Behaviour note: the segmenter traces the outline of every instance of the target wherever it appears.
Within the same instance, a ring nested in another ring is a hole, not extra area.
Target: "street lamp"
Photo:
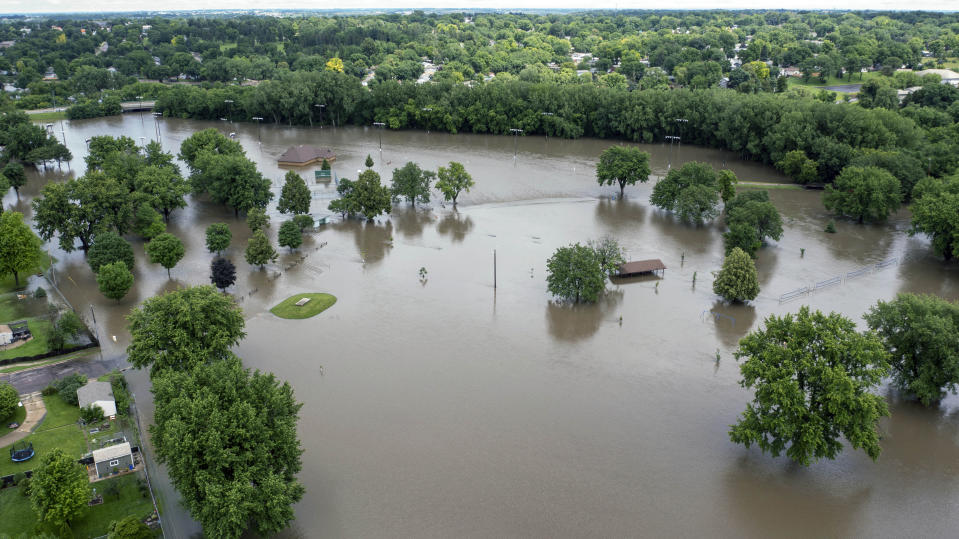
[[[668,163],[667,170],[671,169],[671,158],[673,143],[675,141],[681,143],[681,138],[678,136],[665,136],[664,139],[670,140],[670,147],[668,157]]]
[[[157,143],[161,145],[162,149],[161,134],[158,118],[163,114],[158,112],[153,112],[152,115],[154,117],[155,125],[155,135]]]
[[[228,105],[228,116],[230,120],[232,124],[232,105],[235,101],[231,99],[227,99],[223,101],[225,102],[224,103]]]
[[[514,136],[514,159],[516,159],[517,155],[517,147],[518,141],[517,143],[517,138],[519,134],[524,133],[524,129],[512,128],[511,127],[510,131]]]
[[[554,116],[554,113],[550,112],[541,112],[541,115],[545,117],[550,117]],[[548,138],[549,134],[548,129],[545,129],[546,138],[546,142],[548,142]]]
[[[263,119],[264,118],[257,116],[255,116],[251,119],[257,121],[258,129],[258,144],[261,144],[261,132],[260,123]]]
[[[320,114],[320,119],[319,119],[321,129],[323,126],[322,115],[323,109],[327,106],[324,104],[314,104],[314,108],[315,107],[319,108]]]
[[[384,127],[385,129],[385,123],[381,122],[374,122],[373,125],[381,128],[379,132],[379,149],[381,153],[382,151],[382,131]]]

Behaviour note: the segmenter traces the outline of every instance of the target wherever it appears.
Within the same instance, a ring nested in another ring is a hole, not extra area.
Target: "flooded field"
[[[148,264],[138,241],[135,288],[119,304],[101,296],[82,254],[54,252],[60,289],[81,312],[95,307],[106,358],[120,356],[129,342],[124,317],[138,302],[167,289],[210,282],[203,232],[209,222],[229,222],[235,238],[227,256],[237,263],[238,283],[230,290],[247,314],[247,337],[237,349],[247,366],[267,370],[292,383],[303,404],[300,433],[305,450],[300,477],[307,490],[287,537],[880,536],[954,536],[959,522],[959,398],[949,396],[938,408],[924,409],[889,392],[892,416],[882,421],[883,454],[875,464],[860,451],[804,468],[729,443],[727,431],[750,397],[738,384],[735,343],[770,314],[795,311],[803,304],[844,313],[858,322],[868,306],[901,292],[932,292],[951,300],[959,299],[959,269],[935,259],[925,238],[909,238],[905,210],[883,225],[865,226],[839,221],[835,236],[821,232],[828,219],[817,192],[774,189],[769,194],[784,216],[784,239],[761,250],[757,263],[762,291],[752,306],[726,306],[711,292],[712,274],[722,264],[721,226],[687,227],[647,204],[652,183],[627,189],[625,200],[613,200],[619,189],[595,184],[594,160],[613,141],[494,137],[350,128],[310,129],[160,119],[163,148],[175,150],[193,131],[211,126],[234,133],[279,192],[284,172],[274,162],[291,144],[312,144],[334,147],[336,176],[353,178],[368,153],[385,179],[408,160],[432,169],[453,159],[464,163],[478,184],[455,212],[438,201],[414,211],[403,205],[377,222],[337,221],[312,235],[296,254],[283,249],[278,261],[261,272],[242,261],[249,229],[226,208],[195,199],[174,214],[169,230],[184,240],[188,253],[168,278],[163,267]],[[668,267],[663,279],[618,282],[598,305],[572,307],[551,302],[545,288],[545,262],[556,247],[608,234],[622,242],[631,258],[661,258]],[[29,215],[29,201],[43,185],[83,171],[84,139],[101,134],[154,138],[155,126],[151,116],[128,116],[66,123],[63,134],[75,157],[70,167],[32,176],[18,203],[11,191],[3,202]],[[712,149],[650,145],[654,175],[691,159],[731,168],[743,181],[786,182],[773,170]],[[329,292],[339,297],[334,307],[310,320],[280,320],[267,309],[291,294],[305,291]],[[161,478],[169,536],[186,537],[199,529],[175,503],[175,491]],[[838,276],[843,282],[781,304],[781,294]],[[141,411],[150,412],[147,374],[132,375]],[[315,184],[313,214],[323,214],[334,187]],[[493,288],[493,251],[497,254],[497,289]],[[272,210],[274,240],[281,218]],[[873,268],[854,278],[846,275],[868,266]],[[312,168],[301,172],[312,185]]]

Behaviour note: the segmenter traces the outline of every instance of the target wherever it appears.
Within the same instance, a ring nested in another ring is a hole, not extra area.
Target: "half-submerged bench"
[[[311,298],[310,298],[306,297],[308,298],[303,298],[299,300],[294,304],[297,306],[302,306],[306,304],[310,301]]]

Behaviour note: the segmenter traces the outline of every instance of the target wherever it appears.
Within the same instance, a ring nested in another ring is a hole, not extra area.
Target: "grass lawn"
[[[857,84],[861,84],[873,78],[882,77],[883,75],[877,71],[862,73],[862,80],[860,80],[859,74],[853,74],[851,80],[847,80],[846,75],[840,79],[833,76],[828,77],[825,82],[821,82],[819,78],[815,76],[810,78],[808,82],[804,82],[802,77],[789,77],[788,82],[790,87],[795,86],[803,86],[816,87],[842,85]]]
[[[24,344],[14,348],[0,352],[0,359],[9,359],[19,357],[27,357],[45,353],[49,351],[48,338],[53,330],[53,325],[51,321],[42,319],[28,319],[28,326],[32,334],[33,338]]]
[[[7,475],[34,469],[38,466],[44,455],[56,448],[61,448],[68,456],[80,459],[86,451],[87,446],[82,432],[77,425],[66,425],[62,427],[36,432],[20,441],[31,442],[35,451],[35,456],[26,462],[12,462],[9,457],[9,446],[0,449],[0,476]]]
[[[67,119],[67,116],[65,110],[55,112],[44,112],[40,113],[30,114],[29,115],[30,120],[37,122],[50,122],[60,120]]]
[[[26,407],[22,406],[18,406],[14,414],[5,418],[0,421],[0,436],[3,436],[16,429],[8,429],[7,426],[14,422],[22,424],[26,416]]]
[[[764,183],[743,181],[739,181],[736,185],[737,190],[741,188],[746,189],[765,189],[788,190],[803,190],[802,186],[798,184],[786,183]]]
[[[279,317],[287,319],[303,319],[311,317],[322,312],[334,304],[337,300],[335,296],[324,293],[303,293],[289,297],[271,309],[272,313]],[[309,302],[302,306],[296,306],[295,303],[304,298],[310,298]]]
[[[148,494],[144,498],[137,485],[137,476],[132,474],[91,484],[91,498],[93,487],[104,496],[104,503],[83,509],[80,517],[70,524],[74,537],[86,539],[105,535],[111,522],[128,516],[145,517],[153,513],[153,507]],[[28,497],[22,497],[18,488],[0,489],[0,521],[2,528],[0,532],[13,536],[33,533],[36,517]],[[112,482],[119,486],[119,498],[105,493]]]
[[[46,409],[46,414],[42,422],[37,429],[37,432],[53,429],[66,425],[76,424],[80,416],[80,407],[65,403],[58,395],[43,396],[43,398]]]

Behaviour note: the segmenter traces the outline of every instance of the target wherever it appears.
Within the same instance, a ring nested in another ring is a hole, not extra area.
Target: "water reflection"
[[[696,225],[689,225],[681,222],[676,216],[669,212],[656,210],[651,212],[649,221],[659,236],[670,239],[675,246],[679,246],[684,251],[696,254],[708,253],[712,248],[718,234],[714,234],[714,224]]]
[[[415,238],[421,236],[426,225],[434,220],[433,214],[430,210],[418,209],[408,206],[406,207],[394,208],[391,214],[391,222],[395,223],[397,232],[406,238]]]
[[[368,264],[374,264],[382,261],[393,246],[393,226],[391,220],[382,223],[357,219],[347,219],[333,224],[333,230],[351,232],[358,250],[358,254],[361,261]]]
[[[612,320],[615,308],[623,299],[623,290],[609,290],[599,301],[593,304],[563,302],[559,301],[548,301],[546,313],[550,334],[559,340],[571,342],[579,341],[593,336],[599,329],[603,321],[607,319]]]
[[[595,213],[597,221],[614,230],[619,230],[625,228],[637,228],[646,220],[647,209],[643,203],[636,201],[624,199],[612,200],[608,198],[602,198],[597,202]]]
[[[756,308],[752,305],[728,303],[717,299],[712,306],[709,312],[702,315],[712,318],[716,333],[725,347],[730,348],[737,347],[740,339],[748,332],[757,319]]]
[[[437,230],[440,234],[449,236],[452,241],[457,242],[461,242],[471,231],[473,227],[473,221],[469,215],[462,214],[456,211],[453,211],[443,216],[437,225]]]

